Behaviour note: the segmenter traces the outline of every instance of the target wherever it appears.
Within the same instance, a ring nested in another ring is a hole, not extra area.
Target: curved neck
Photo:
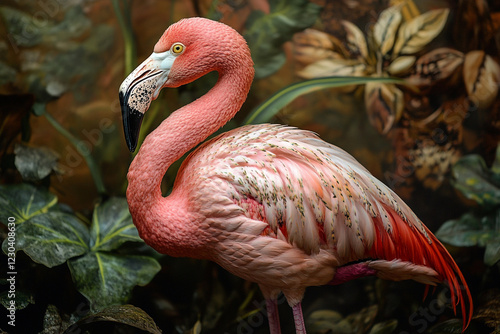
[[[195,213],[190,213],[187,202],[177,196],[171,196],[164,198],[161,193],[161,182],[169,166],[192,148],[216,131],[234,116],[245,100],[251,85],[254,71],[250,61],[230,70],[218,70],[219,78],[215,86],[206,94],[195,101],[177,110],[161,123],[159,127],[147,136],[142,145],[139,152],[131,164],[128,173],[128,180],[127,197],[130,211],[141,236],[148,243],[155,244],[158,251],[158,237],[163,240],[163,252],[168,253],[176,252],[178,248],[182,248],[182,241],[175,240],[176,247],[169,247],[175,243],[163,239],[169,235],[173,237],[180,233],[168,233],[183,229],[193,228],[190,223],[194,220]]]
[[[146,137],[138,153],[130,166],[128,174],[129,185],[126,193],[135,193],[135,188],[139,188],[140,198],[135,198],[134,201],[146,202],[157,200],[161,195],[161,184],[163,177],[170,165],[229,121],[237,112],[245,100],[250,88],[253,72],[253,67],[251,73],[231,72],[225,72],[219,71],[219,78],[215,86],[208,92],[198,99],[174,112]]]

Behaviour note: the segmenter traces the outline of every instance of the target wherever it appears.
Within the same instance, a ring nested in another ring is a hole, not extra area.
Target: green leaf
[[[319,16],[322,7],[306,0],[270,0],[271,13],[267,15],[259,11],[252,12],[247,21],[247,30],[244,35],[251,50],[253,59],[255,64],[256,78],[262,78],[271,75],[281,67],[285,61],[285,56],[282,49],[282,44],[292,38],[293,34],[302,30],[312,25]]]
[[[463,327],[462,320],[458,319],[450,319],[437,324],[430,329],[429,332],[431,334],[461,334],[463,331]]]
[[[95,314],[90,315],[83,318],[68,328],[64,333],[73,333],[78,329],[83,329],[90,324],[98,322],[100,323],[105,322],[117,323],[115,324],[128,326],[139,329],[148,333],[156,334],[160,334],[161,330],[157,326],[152,318],[140,308],[130,305],[120,305],[118,306],[111,306]]]
[[[14,147],[15,159],[15,166],[25,181],[40,181],[49,175],[53,171],[57,171],[57,161],[59,157],[57,153],[48,147],[32,147],[25,145],[19,144]]]
[[[128,299],[134,286],[139,285],[147,285],[160,269],[159,263],[151,257],[127,255],[127,256],[114,255],[100,252],[89,252],[85,256],[69,260],[68,265],[77,289],[81,293],[90,301],[91,310],[95,312],[112,305],[124,304]]]
[[[59,334],[63,332],[73,322],[69,315],[65,314],[59,310],[55,305],[49,304],[44,315],[43,320],[43,330],[37,334]]]
[[[44,214],[35,216],[21,225],[18,225],[16,232],[16,250],[22,250],[35,262],[43,264],[48,267],[52,267],[64,263],[70,258],[84,254],[88,251],[89,235],[87,227],[75,216],[70,214],[59,212],[51,212]],[[6,239],[3,244],[4,252],[8,245]]]
[[[404,84],[403,80],[392,78],[364,77],[336,77],[318,78],[295,83],[284,88],[279,91],[252,111],[247,117],[244,122],[244,124],[256,124],[268,122],[285,106],[299,96],[319,90],[323,89],[353,85],[364,84],[368,82],[374,82],[395,83]]]
[[[15,309],[20,310],[25,308],[31,304],[35,304],[35,300],[33,295],[31,293],[20,290],[16,286],[15,297]],[[7,287],[7,290],[0,293],[0,303],[6,308],[10,307],[12,299],[9,296],[9,287]],[[7,284],[11,284],[8,281]]]
[[[138,233],[128,209],[128,205],[125,198],[113,197],[103,204],[96,206],[93,214],[93,218],[90,231],[91,237],[90,247],[94,251],[109,251],[117,248],[122,244],[127,241],[143,242]]]
[[[37,215],[48,212],[49,210],[54,209],[57,202],[57,197],[46,189],[23,183],[24,184],[10,185],[0,185],[0,215],[2,218],[2,223],[7,224],[6,217],[13,217],[17,225]]]
[[[498,235],[498,231],[497,233],[497,237],[494,238],[490,240],[489,241],[486,245],[486,247],[484,257],[484,263],[489,266],[492,266],[499,261],[500,261],[500,238]]]
[[[479,204],[489,208],[500,205],[500,185],[494,173],[488,169],[486,164],[482,157],[478,155],[468,155],[461,158],[452,168],[452,173],[455,181],[454,186],[463,193],[466,197],[475,201]]]
[[[31,47],[39,44],[42,40],[44,31],[39,24],[37,25],[35,21],[35,17],[19,10],[4,6],[0,6],[0,13],[3,18],[9,33],[12,42],[14,42],[17,46],[26,47]]]
[[[492,165],[491,170],[492,172],[499,181],[500,181],[500,144],[497,146],[495,159]]]
[[[455,246],[463,247],[476,246],[474,245],[484,246],[487,240],[493,236],[493,231],[486,226],[483,226],[482,220],[471,213],[467,213],[458,219],[445,222],[436,233],[436,236],[442,241]]]

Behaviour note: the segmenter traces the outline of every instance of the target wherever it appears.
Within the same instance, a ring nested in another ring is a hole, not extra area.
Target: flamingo
[[[248,46],[242,36],[229,26],[204,18],[187,18],[173,24],[166,30],[154,47],[154,52],[123,81],[119,91],[126,142],[131,152],[136,150],[141,122],[151,102],[163,87],[177,87],[191,82],[212,71],[218,71],[218,82],[205,95],[174,112],[147,136],[129,168],[127,198],[131,215],[141,238],[159,252],[172,256],[212,260],[235,275],[258,284],[265,299],[271,334],[281,333],[277,307],[277,296],[282,292],[292,309],[297,334],[306,333],[301,304],[306,287],[340,283],[368,275],[396,281],[410,279],[429,285],[446,282],[450,287],[454,312],[461,303],[464,330],[472,318],[472,298],[462,273],[446,249],[400,198],[345,151],[321,140],[315,133],[287,126],[267,124],[244,126],[222,134],[202,144],[186,158],[178,172],[171,194],[165,198],[161,192],[161,182],[169,166],[231,119],[244,103],[254,76],[253,64]]]

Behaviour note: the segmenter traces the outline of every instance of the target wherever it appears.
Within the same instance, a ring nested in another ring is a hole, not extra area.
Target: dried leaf
[[[500,329],[500,291],[496,288],[492,288],[482,293],[482,298],[486,300],[478,307],[475,313],[474,318],[480,320],[490,327]],[[496,334],[497,332],[493,331],[492,334]]]
[[[293,39],[294,45],[294,56],[297,61],[304,64],[308,64],[325,59],[342,59],[342,50],[341,42],[333,36],[323,32],[313,29],[306,29],[305,31],[295,34]]]
[[[498,93],[500,78],[500,67],[494,59],[481,50],[477,50],[469,52],[465,56],[463,74],[465,84],[469,97],[479,108],[483,109],[489,107],[496,97]]]
[[[397,320],[393,319],[375,324],[371,329],[369,333],[370,334],[389,334],[393,333],[397,326],[398,322]]]
[[[123,329],[109,332],[125,332],[124,328],[129,328],[131,327],[137,329],[142,333],[161,334],[162,332],[151,317],[146,312],[139,308],[132,305],[118,305],[114,306],[111,306],[97,313],[88,315],[69,327],[63,334],[82,332],[82,328],[86,329],[91,328],[90,325],[98,323],[98,324],[102,324],[105,322],[112,323],[115,327],[115,329],[119,328]],[[95,331],[83,331],[86,332],[97,332]],[[103,325],[100,326],[102,329]]]
[[[395,44],[393,54],[397,55],[404,54],[413,54],[421,50],[441,32],[446,22],[449,13],[449,9],[437,9],[425,13],[413,19],[402,24],[399,31]]]
[[[321,77],[338,76],[361,76],[365,74],[366,65],[358,62],[354,60],[347,60],[343,59],[331,60],[326,59],[318,61],[307,66],[302,70],[296,73],[302,78],[309,79]]]
[[[418,59],[415,65],[415,71],[408,79],[409,82],[416,85],[430,85],[438,81],[449,77],[464,61],[464,55],[462,52],[449,48],[438,48],[424,55]]]
[[[373,82],[366,83],[365,92],[365,104],[371,124],[382,134],[387,134],[397,120],[398,121],[402,114],[404,106],[404,100],[402,91],[393,84],[388,84]]]
[[[397,31],[401,23],[402,19],[401,10],[400,6],[392,6],[382,11],[374,27],[373,34],[375,40],[379,48],[380,52],[384,55],[388,54],[393,47]]]
[[[353,54],[360,54],[364,59],[368,59],[368,49],[365,37],[362,31],[354,24],[348,21],[343,20],[342,23],[346,31],[348,44],[349,48]]]
[[[392,75],[401,75],[407,72],[412,67],[415,62],[416,58],[415,56],[403,56],[395,59],[386,69],[386,71]]]

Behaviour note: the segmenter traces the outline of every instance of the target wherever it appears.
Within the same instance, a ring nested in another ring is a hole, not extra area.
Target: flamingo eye
[[[171,48],[171,52],[177,55],[179,55],[183,53],[185,49],[185,46],[181,43],[174,43]]]

